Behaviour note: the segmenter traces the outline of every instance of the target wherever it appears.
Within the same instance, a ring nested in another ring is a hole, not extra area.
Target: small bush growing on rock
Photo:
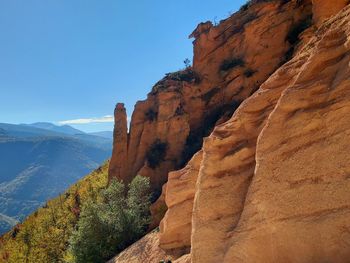
[[[190,67],[187,67],[186,69],[171,73],[169,73],[165,74],[165,77],[154,85],[151,93],[154,94],[161,91],[165,90],[170,86],[174,84],[171,81],[182,81],[196,84],[200,83],[201,79],[200,75],[196,72]],[[170,80],[171,84],[168,84]]]
[[[186,69],[191,67],[191,63],[190,59],[186,58],[184,61],[185,67]]]
[[[244,11],[248,10],[249,7],[251,3],[250,2],[252,1],[248,1],[240,7],[239,11]]]
[[[153,169],[154,169],[159,166],[159,165],[165,158],[168,146],[169,145],[165,142],[160,141],[162,140],[157,139],[150,147],[147,153],[146,154],[146,159],[149,167]]]
[[[252,4],[259,3],[270,2],[275,1],[277,0],[249,0],[244,4],[242,5],[239,11],[247,11]],[[286,0],[289,1],[291,0]]]
[[[184,108],[182,104],[181,104],[176,108],[175,115],[176,116],[180,116],[185,114],[185,112]]]
[[[172,80],[178,81],[182,81],[194,83],[198,83],[199,79],[199,77],[197,73],[189,67],[184,70],[178,71],[179,72],[170,73],[166,74],[166,77]]]
[[[249,68],[244,71],[244,76],[248,78],[252,77],[252,76],[257,72],[253,70]]]
[[[151,108],[149,109],[145,112],[145,116],[146,120],[147,120],[151,122],[157,119],[158,113]]]
[[[245,63],[244,62],[241,58],[231,58],[233,59],[228,59],[224,60],[220,66],[220,71],[227,71],[232,69],[236,67],[239,67],[244,66]]]

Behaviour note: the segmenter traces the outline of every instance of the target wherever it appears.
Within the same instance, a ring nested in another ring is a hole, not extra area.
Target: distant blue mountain
[[[0,138],[8,137],[12,137],[17,138],[17,137],[22,138],[28,137],[49,136],[67,136],[67,134],[61,133],[54,131],[39,128],[21,124],[21,125],[10,124],[4,123],[0,123]]]
[[[12,223],[22,219],[42,205],[49,199],[57,195],[92,170],[98,167],[102,162],[110,157],[112,146],[112,139],[104,138],[100,136],[87,134],[73,128],[66,127],[63,129],[57,129],[58,126],[46,124],[22,125],[17,125],[0,123],[0,220],[0,234],[10,229]]]
[[[90,133],[88,134],[98,136],[109,139],[113,139],[113,131],[100,131],[102,132],[97,132]]]
[[[84,134],[84,132],[74,128],[68,125],[64,125],[60,126],[52,124],[53,123],[43,122],[36,122],[38,123],[28,124],[23,124],[23,125],[32,127],[37,128],[48,130],[55,132],[57,132],[72,135],[80,134]]]

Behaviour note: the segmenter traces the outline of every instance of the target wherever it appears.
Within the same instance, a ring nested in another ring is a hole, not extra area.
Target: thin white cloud
[[[87,118],[75,119],[71,120],[59,121],[60,126],[61,125],[78,124],[83,124],[100,123],[110,123],[114,122],[114,117],[111,115],[107,115],[99,118]]]

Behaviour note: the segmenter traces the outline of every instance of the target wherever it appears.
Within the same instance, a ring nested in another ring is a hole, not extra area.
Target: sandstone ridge
[[[194,51],[193,66],[178,72],[168,74],[153,87],[146,100],[137,103],[131,119],[129,133],[126,128],[126,115],[122,105],[118,104],[115,111],[114,147],[109,174],[110,179],[115,177],[128,183],[138,174],[149,177],[153,188],[156,192],[160,193],[163,185],[167,182],[169,172],[182,168],[202,146],[203,138],[209,135],[215,126],[228,120],[243,101],[253,94],[266,79],[282,64],[291,57],[296,47],[296,41],[289,40],[289,33],[309,19],[312,13],[312,7],[311,2],[299,3],[299,1],[292,1],[285,3],[278,1],[259,1],[245,11],[239,12],[224,20],[216,27],[209,22],[199,25],[190,37],[194,37]]]
[[[331,1],[334,5],[330,7],[330,1],[253,1],[249,6],[215,26],[208,22],[199,25],[192,35],[194,39],[194,63],[191,70],[200,76],[200,81],[180,82],[181,98],[190,109],[198,108],[198,112],[186,110],[187,136],[202,125],[207,111],[214,110],[214,105],[228,105],[239,100],[240,107],[232,109],[232,117],[216,118],[214,130],[185,166],[169,165],[167,169],[151,171],[145,161],[139,171],[148,177],[156,176],[163,187],[163,194],[155,206],[160,207],[165,200],[168,210],[160,225],[160,233],[155,235],[149,245],[157,243],[158,253],[162,258],[168,257],[178,263],[251,262],[327,262],[344,263],[350,260],[350,196],[349,189],[350,159],[348,153],[350,149],[350,8],[347,1]],[[227,52],[245,59],[243,63],[226,73],[214,71],[228,57]],[[204,109],[202,93],[195,104],[187,101],[187,95],[193,96],[196,88],[215,93]],[[147,101],[174,91],[167,86],[164,90],[151,93]],[[214,99],[218,95],[211,88],[220,84],[220,99]],[[250,77],[245,73],[248,68],[256,72]],[[180,148],[185,148],[187,138],[184,142]],[[290,36],[293,31],[297,36]],[[170,101],[161,100],[172,105]]]

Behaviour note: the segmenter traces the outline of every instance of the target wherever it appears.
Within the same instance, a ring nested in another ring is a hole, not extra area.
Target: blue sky
[[[43,121],[56,122],[79,119],[83,124],[73,126],[85,131],[112,130],[113,124],[109,115],[113,114],[114,107],[117,102],[125,102],[129,116],[137,100],[145,99],[147,94],[153,85],[168,72],[175,71],[183,67],[183,59],[188,58],[192,59],[192,41],[187,38],[199,22],[210,20],[219,20],[228,17],[229,13],[235,11],[246,1],[220,0],[179,0],[175,1],[153,0],[40,0],[0,0],[0,122],[15,123],[29,123]]]

